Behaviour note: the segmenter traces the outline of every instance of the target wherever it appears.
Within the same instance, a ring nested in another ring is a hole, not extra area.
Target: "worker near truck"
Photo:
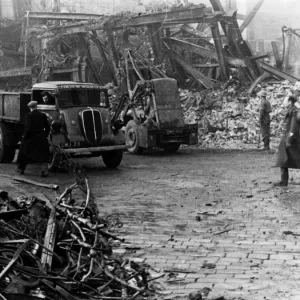
[[[48,92],[45,91],[41,93],[42,99],[43,99],[43,103],[47,105],[55,105],[55,98],[54,98],[51,96],[50,95]]]
[[[49,151],[48,136],[50,131],[50,127],[48,121],[47,116],[43,113],[37,110],[37,101],[31,101],[28,105],[30,111],[26,116],[24,133],[23,135],[17,160],[17,170],[20,174],[24,174],[27,164],[32,163],[39,163],[41,168],[40,176],[45,177],[48,175],[48,165]]]
[[[291,95],[286,99],[284,104],[287,109],[287,112],[284,119],[284,123],[285,129],[279,145],[278,150],[276,166],[280,167],[281,173],[281,180],[277,183],[274,184],[274,186],[287,186],[289,178],[289,168],[300,169],[300,114],[299,109],[294,105],[297,101],[297,97],[295,95]]]
[[[260,103],[260,113],[259,117],[260,125],[260,129],[264,146],[263,150],[270,150],[270,119],[271,105],[269,101],[267,99],[267,92],[263,90],[258,93],[258,96],[261,98]]]

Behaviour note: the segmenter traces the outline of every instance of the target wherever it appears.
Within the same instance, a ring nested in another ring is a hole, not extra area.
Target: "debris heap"
[[[0,264],[1,268],[0,277],[1,293],[7,300],[13,294],[36,296],[41,298],[58,299],[92,298],[103,299],[133,299],[140,295],[149,295],[148,284],[149,280],[149,273],[146,265],[140,265],[113,252],[113,247],[124,240],[116,236],[113,230],[123,226],[117,214],[101,217],[98,212],[92,204],[93,198],[87,177],[80,167],[69,161],[68,165],[76,174],[76,183],[67,188],[54,202],[45,199],[23,196],[13,199],[4,191],[0,192]],[[78,188],[84,190],[85,197],[80,201],[74,199],[73,192]]]
[[[204,147],[210,147],[236,149],[255,148],[259,147],[260,134],[259,119],[259,109],[260,101],[258,97],[254,96],[247,96],[246,92],[229,88],[225,90],[206,91],[202,92],[196,92],[185,90],[180,90],[181,101],[184,112],[185,119],[187,123],[197,122],[199,125],[199,144]],[[282,106],[284,98],[291,95],[297,84],[294,85],[287,81],[281,82],[270,82],[260,88],[268,92],[267,98],[270,102],[272,107],[271,118],[271,140],[272,146],[276,148],[279,142],[283,128],[281,124],[285,114],[285,110]]]

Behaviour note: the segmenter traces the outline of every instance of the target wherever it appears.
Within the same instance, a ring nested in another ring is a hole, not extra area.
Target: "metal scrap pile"
[[[85,199],[80,201],[74,199],[74,189],[82,187],[78,176],[76,183],[69,187],[52,203],[46,199],[41,200],[36,198],[23,196],[13,199],[4,191],[0,192],[0,286],[2,299],[10,299],[17,294],[21,296],[28,295],[41,298],[58,299],[92,298],[97,299],[133,299],[140,295],[149,295],[148,284],[150,280],[147,266],[138,264],[134,260],[124,259],[118,254],[114,254],[113,247],[124,240],[111,233],[122,225],[117,215],[110,215],[106,217],[100,217],[91,204],[93,199],[86,176],[80,176],[85,182]]]
[[[184,90],[180,90],[181,101],[184,112],[185,119],[187,123],[199,122],[199,144],[204,147],[235,148],[241,148],[241,149],[257,147],[259,139],[259,106],[260,100],[256,97],[248,97],[245,93],[236,91],[230,88],[226,90],[219,90],[207,92],[195,92]],[[271,143],[276,149],[283,129],[280,124],[284,117],[285,111],[282,105],[284,98],[291,94],[297,84],[292,84],[287,81],[282,82],[274,82],[260,87],[268,93],[268,99],[272,105],[271,122]]]

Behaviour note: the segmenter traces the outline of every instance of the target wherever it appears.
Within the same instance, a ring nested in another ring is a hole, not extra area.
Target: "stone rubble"
[[[260,135],[259,118],[259,112],[260,100],[255,94],[250,96],[244,91],[237,91],[234,87],[230,87],[225,90],[218,90],[198,92],[187,90],[180,90],[180,97],[186,123],[192,123],[197,122],[199,126],[199,146],[207,148],[246,149],[258,148],[259,143],[261,148],[263,145]],[[289,81],[277,82],[270,82],[257,87],[257,90],[265,90],[268,94],[267,98],[270,102],[272,107],[271,118],[271,148],[277,148],[282,133],[283,127],[281,123],[284,118],[285,110],[283,106],[283,102],[286,97],[292,94],[294,90],[299,89],[300,83],[292,84]]]

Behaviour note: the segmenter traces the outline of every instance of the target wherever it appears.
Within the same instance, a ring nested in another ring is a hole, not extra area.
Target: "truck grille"
[[[97,110],[89,109],[81,112],[82,123],[83,131],[86,141],[93,145],[97,145],[101,140],[102,136],[102,125],[100,112]]]

